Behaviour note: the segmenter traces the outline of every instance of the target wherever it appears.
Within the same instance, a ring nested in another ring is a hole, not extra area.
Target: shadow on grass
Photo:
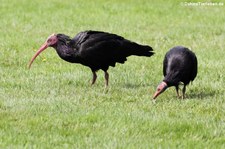
[[[190,99],[202,99],[211,98],[215,96],[217,94],[219,94],[218,91],[214,90],[209,90],[211,91],[204,90],[206,91],[202,90],[204,91],[191,91],[191,93],[187,94],[187,98]]]
[[[130,83],[127,83],[120,85],[124,88],[132,89],[136,89],[142,87],[150,87],[150,85],[149,84],[139,83],[141,84]]]

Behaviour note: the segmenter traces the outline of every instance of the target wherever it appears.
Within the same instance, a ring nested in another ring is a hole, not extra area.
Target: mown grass
[[[91,1],[78,0],[74,1],[67,0],[61,1],[56,0],[50,1],[38,0],[40,1],[15,0],[9,1],[1,0],[0,11],[0,27],[1,31],[0,38],[0,120],[0,148],[225,148],[225,106],[224,101],[225,97],[224,90],[224,35],[225,29],[224,6],[184,6],[180,1],[144,0],[105,1],[101,0]],[[98,80],[94,86],[90,86],[91,74],[89,68],[79,65],[66,63],[59,58],[53,49],[48,49],[38,57],[29,71],[27,65],[34,53],[51,33],[63,33],[72,36],[81,31],[90,29],[106,31],[118,34],[137,42],[151,45],[155,50],[155,54],[152,58],[130,57],[124,65],[119,64],[114,68],[109,68],[110,78],[110,85],[108,89],[104,89],[104,77],[102,71],[98,72]],[[187,100],[177,100],[174,88],[170,88],[158,98],[155,104],[151,99],[156,87],[162,79],[162,60],[167,50],[176,45],[185,45],[194,51],[198,57],[199,69],[197,78],[187,89]]]

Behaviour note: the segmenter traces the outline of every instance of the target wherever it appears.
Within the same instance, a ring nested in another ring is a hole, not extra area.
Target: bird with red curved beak
[[[167,83],[163,81],[164,82],[161,82],[158,86],[156,91],[153,97],[153,99],[156,99],[157,97],[158,96],[165,91],[168,87]]]
[[[179,85],[183,85],[182,93],[181,98],[184,99],[185,97],[186,86],[192,81],[194,80],[197,74],[197,58],[195,54],[192,51],[185,47],[181,46],[176,46],[169,50],[166,54],[163,61],[163,72],[164,78],[162,82],[158,86],[153,98],[154,100],[158,96],[168,88],[174,86],[176,90],[177,95],[178,99],[180,97],[179,92]]]
[[[46,41],[39,49],[32,58],[29,63],[29,66],[28,67],[30,68],[33,62],[38,55],[46,49],[51,46],[52,46],[56,44],[58,40],[56,34],[53,34],[49,36]]]
[[[128,57],[132,55],[149,57],[154,54],[152,47],[146,45],[142,45],[131,41],[126,39],[121,36],[115,34],[99,31],[84,31],[79,33],[73,38],[61,33],[57,34],[52,34],[35,54],[32,58],[29,63],[29,69],[36,57],[48,47],[53,47],[56,51],[59,57],[64,60],[70,63],[74,63],[81,64],[85,66],[90,68],[92,72],[92,77],[91,86],[96,82],[97,76],[96,72],[99,70],[103,70],[105,74],[105,86],[108,87],[109,77],[108,70],[110,66],[115,68],[116,63],[120,63],[124,64]]]

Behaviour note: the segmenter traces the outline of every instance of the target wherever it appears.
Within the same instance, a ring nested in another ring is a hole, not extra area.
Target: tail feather
[[[134,49],[135,55],[140,56],[145,56],[149,57],[153,55],[154,53],[152,47],[145,45],[138,45],[142,48],[136,49]]]
[[[129,44],[126,44],[127,50],[130,52],[127,52],[131,55],[144,56],[145,56],[149,57],[153,55],[154,53],[153,48],[147,45],[140,45],[134,42],[129,42]]]

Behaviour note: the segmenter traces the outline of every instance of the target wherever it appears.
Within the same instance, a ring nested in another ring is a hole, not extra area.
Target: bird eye
[[[52,39],[49,39],[48,42],[52,42]]]

